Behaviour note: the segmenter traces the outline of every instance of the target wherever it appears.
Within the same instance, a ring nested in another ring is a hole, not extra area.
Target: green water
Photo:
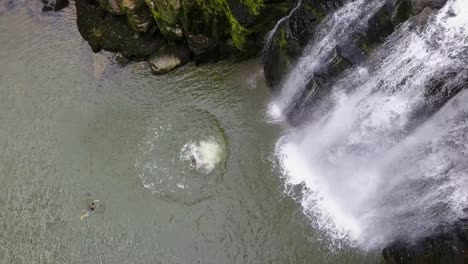
[[[93,54],[76,29],[73,5],[59,13],[41,13],[40,1],[0,1],[0,263],[332,263],[375,263],[377,258],[351,250],[330,249],[304,217],[299,206],[286,195],[272,157],[276,141],[281,134],[281,128],[268,123],[264,114],[269,95],[258,64],[251,61],[236,64],[225,62],[197,67],[189,65],[165,76],[152,76],[146,63],[135,63],[122,67],[115,64],[110,53]],[[206,164],[193,164],[184,154],[184,146],[199,146],[204,142],[213,142],[205,150]],[[99,199],[97,210],[84,220],[79,219],[88,202]],[[214,164],[213,168],[196,166]]]

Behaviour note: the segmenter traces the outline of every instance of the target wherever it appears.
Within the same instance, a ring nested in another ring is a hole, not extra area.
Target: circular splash
[[[208,140],[204,140],[197,142],[190,142],[184,145],[181,151],[181,159],[190,162],[191,167],[195,168],[203,173],[208,174],[212,172],[215,167],[222,159],[223,153],[222,149],[216,140],[212,136]]]
[[[222,179],[226,154],[225,148],[226,142],[222,128],[214,117],[208,112],[201,110],[192,110],[183,113],[174,120],[166,120],[159,118],[155,121],[164,125],[155,126],[139,145],[139,153],[135,162],[136,169],[144,187],[152,192],[160,198],[169,201],[191,205],[209,198],[216,187]]]

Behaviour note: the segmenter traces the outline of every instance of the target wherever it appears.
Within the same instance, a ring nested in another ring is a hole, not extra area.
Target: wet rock
[[[212,60],[221,57],[220,53],[218,51],[218,45],[215,39],[206,36],[202,34],[189,34],[186,38],[188,46],[194,57],[195,62],[199,63],[200,62],[204,62]]]
[[[396,5],[394,11],[392,15],[392,22],[394,25],[398,25],[404,22],[414,15],[412,8],[412,5],[411,0],[396,0]]]
[[[417,14],[421,12],[424,8],[429,7],[435,9],[439,9],[443,7],[447,2],[447,0],[411,0],[411,3],[413,14]]]
[[[197,63],[216,60],[229,56],[237,58],[244,58],[257,55],[263,47],[265,36],[278,20],[286,14],[292,5],[294,0],[233,0],[213,1],[195,0],[191,1],[179,0],[76,0],[79,31],[88,42],[94,51],[102,49],[113,51],[120,51],[125,57],[143,58],[154,52],[163,43],[178,43],[185,46],[189,49]],[[306,0],[312,2],[325,0]]]
[[[394,25],[398,25],[407,20],[411,17],[416,15],[422,12],[427,8],[434,9],[439,9],[443,7],[447,2],[447,0],[396,0],[396,7],[394,11],[392,20]]]
[[[274,32],[272,32],[268,40],[263,53],[263,62],[265,75],[269,85],[273,87],[277,86],[281,81],[288,70],[290,65],[294,63],[301,53],[313,35],[316,27],[323,19],[327,14],[332,12],[344,4],[345,1],[335,0],[331,1],[319,0],[305,0],[298,3],[292,10],[289,16],[280,22]]]
[[[131,61],[125,57],[120,53],[118,53],[114,56],[113,60],[119,65],[124,66],[126,65]]]
[[[147,5],[149,8],[160,30],[164,37],[168,39],[175,40],[179,40],[183,38],[183,31],[179,21],[179,12],[182,6],[181,0],[145,0]]]
[[[189,62],[191,58],[190,57],[190,52],[185,46],[181,45],[172,44],[168,44],[149,57],[149,63],[153,73],[158,74],[163,74],[171,71]]]
[[[112,14],[119,15],[123,14],[123,11],[121,9],[119,4],[119,0],[96,0],[100,5],[103,9],[111,13]]]
[[[410,117],[413,121],[411,124],[412,127],[416,127],[431,116],[438,110],[442,108],[447,102],[453,98],[460,92],[468,88],[468,69],[442,69],[434,74],[434,76],[425,83],[426,90],[424,95],[425,99],[422,104],[412,110]]]
[[[235,0],[227,0],[227,3],[230,9],[232,14],[236,19],[242,26],[247,27],[253,26],[253,24],[255,21],[254,12],[256,11],[252,11],[248,6],[242,4],[241,1]]]
[[[432,236],[424,238],[414,243],[402,242],[398,241],[391,244],[385,248],[382,252],[383,257],[386,263],[393,264],[415,264],[438,263],[463,264],[468,262],[468,227],[467,220],[459,220],[461,221],[449,228],[443,228],[445,229]]]
[[[118,0],[120,1],[119,3],[120,9],[124,12],[140,9],[140,8],[145,6],[145,1],[143,0]]]
[[[392,21],[392,14],[395,7],[390,4],[386,4],[380,8],[369,20],[367,24],[367,28],[365,34],[367,42],[374,44],[379,44],[384,42],[387,37],[391,35],[394,31],[395,27]]]
[[[127,22],[126,16],[115,16],[106,12],[97,4],[92,0],[75,0],[77,11],[77,23],[79,31],[83,38],[87,41],[95,53],[102,49],[118,52],[121,52],[124,57],[131,59],[143,59],[154,53],[157,49],[161,47],[164,43],[158,31],[155,30],[149,31],[144,34],[139,34],[133,30]]]
[[[154,26],[155,22],[149,10],[144,6],[141,7],[127,10],[126,12],[127,18],[128,23],[132,29],[136,32],[140,32],[142,33],[147,32],[150,28]]]
[[[411,27],[412,28],[418,27],[422,27],[426,25],[428,21],[432,16],[436,14],[437,10],[430,7],[425,7],[422,11],[410,19]]]
[[[44,12],[52,11],[57,12],[61,10],[69,5],[69,1],[67,0],[42,0],[44,6],[42,10]]]

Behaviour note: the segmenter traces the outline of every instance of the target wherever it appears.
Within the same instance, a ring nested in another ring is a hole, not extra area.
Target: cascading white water
[[[425,117],[419,111],[432,102],[427,90],[429,83],[443,72],[451,72],[449,81],[454,82],[467,76],[464,70],[468,64],[468,5],[465,0],[452,0],[446,4],[424,29],[410,29],[408,25],[403,25],[375,54],[368,65],[353,68],[338,80],[331,90],[325,115],[318,120],[310,120],[281,138],[277,144],[276,153],[282,165],[285,181],[288,187],[299,185],[304,187],[299,199],[306,213],[317,228],[327,233],[334,243],[349,243],[364,249],[371,249],[382,246],[396,239],[413,239],[429,234],[442,224],[452,223],[461,217],[468,203],[468,91],[461,91],[441,108]],[[301,89],[320,59],[317,49],[321,42],[315,40],[292,72],[284,84],[282,93],[271,104],[270,109],[278,109],[272,115],[278,116],[294,99],[297,89]],[[360,14],[350,14],[359,11],[365,1],[356,1],[340,10],[357,20]],[[330,19],[327,27],[329,32],[344,30],[343,25]],[[327,42],[333,42],[334,34],[326,34]]]
[[[271,117],[275,120],[283,120],[282,114],[287,107],[296,99],[298,94],[303,90],[313,74],[315,70],[323,64],[333,49],[352,35],[352,33],[360,28],[364,27],[370,17],[387,1],[383,0],[367,1],[369,0],[357,0],[347,4],[338,10],[332,15],[326,18],[324,22],[316,29],[314,40],[305,48],[304,55],[298,62],[294,68],[286,77],[279,95],[271,105],[269,110]]]

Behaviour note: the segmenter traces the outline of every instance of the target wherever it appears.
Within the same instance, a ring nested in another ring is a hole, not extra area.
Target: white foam
[[[190,142],[184,145],[181,151],[181,159],[191,162],[193,167],[204,172],[204,173],[209,174],[223,158],[223,149],[214,138],[211,137],[206,140],[204,140],[197,142]]]

